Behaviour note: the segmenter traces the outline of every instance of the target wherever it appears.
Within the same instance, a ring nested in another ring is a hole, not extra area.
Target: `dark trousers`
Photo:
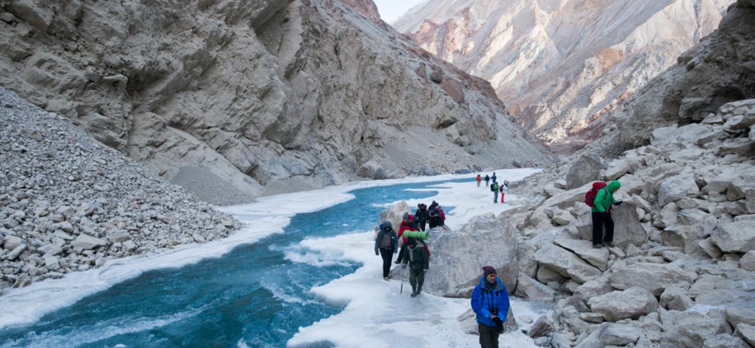
[[[389,275],[390,271],[393,252],[393,248],[380,248],[380,253],[383,260],[383,277],[387,277]]]
[[[498,348],[499,346],[498,341],[499,333],[496,327],[492,327],[478,322],[479,340],[480,344],[482,348]]]
[[[410,277],[409,281],[413,288],[417,286],[421,289],[422,286],[424,282],[424,271],[425,270],[420,267],[419,269],[414,269],[416,268],[410,266]]]
[[[613,241],[614,229],[614,222],[609,212],[608,213],[592,212],[593,236],[593,245],[598,245],[604,242],[608,243]],[[603,226],[605,223],[605,236],[603,233]]]

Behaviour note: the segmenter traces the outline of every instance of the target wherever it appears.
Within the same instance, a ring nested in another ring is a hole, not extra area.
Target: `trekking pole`
[[[400,290],[400,294],[402,294],[403,290],[403,286],[405,275],[405,268],[403,268],[402,271],[402,276]]]

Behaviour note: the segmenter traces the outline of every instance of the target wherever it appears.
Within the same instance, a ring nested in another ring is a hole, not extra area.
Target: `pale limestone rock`
[[[515,295],[522,298],[534,301],[549,302],[554,300],[555,292],[547,286],[520,272],[515,292]]]
[[[573,253],[565,249],[555,245],[549,245],[535,253],[535,260],[539,263],[557,272],[566,277],[571,278],[579,283],[583,283],[591,279],[597,278],[601,275],[601,271],[597,268],[589,264]]]
[[[631,287],[640,287],[648,290],[656,296],[660,296],[668,284],[673,284],[681,282],[692,283],[697,276],[694,272],[688,271],[671,264],[660,264],[644,262],[640,262],[632,265],[620,266],[614,265],[612,273],[608,275],[611,286],[617,289],[627,289]]]
[[[755,249],[755,228],[751,219],[740,219],[730,222],[724,222],[720,223],[717,229],[712,232],[711,237],[712,241],[724,252],[735,252],[744,253]],[[744,217],[749,217],[753,215],[748,215]]]
[[[12,261],[18,258],[27,248],[27,244],[22,243],[11,250],[5,255],[5,259]]]
[[[578,256],[597,268],[602,271],[607,270],[607,265],[609,252],[607,248],[596,249],[592,247],[592,242],[589,240],[577,240],[562,238],[556,238],[554,241],[555,244],[564,248],[578,255]]]
[[[740,268],[747,271],[754,272],[755,272],[755,250],[751,250],[747,252],[740,258],[739,263]]]
[[[666,287],[660,297],[659,305],[669,310],[684,311],[692,307],[694,303],[687,295],[687,290],[676,285]]]
[[[72,241],[71,244],[72,247],[81,249],[86,250],[90,250],[95,248],[99,246],[103,246],[109,244],[104,240],[83,234],[81,234]]]
[[[631,172],[631,167],[628,161],[619,159],[611,162],[603,175],[604,181],[609,181],[616,180],[620,178],[624,175]]]
[[[755,326],[755,309],[748,307],[731,307],[726,309],[727,320],[734,328],[741,323],[743,323]]]
[[[651,292],[644,288],[638,287],[631,287],[621,291],[616,291],[595,297],[591,298],[588,303],[592,311],[602,313],[606,320],[614,322],[622,319],[629,318],[635,319],[656,311],[658,307],[658,302]]]
[[[686,197],[695,197],[699,194],[699,190],[695,181],[692,173],[688,171],[684,171],[678,175],[667,178],[660,183],[658,189],[658,204],[662,206],[679,200]]]
[[[471,290],[479,283],[483,265],[489,265],[495,267],[499,277],[510,292],[515,291],[518,274],[517,244],[513,229],[505,219],[496,218],[493,214],[486,214],[473,219],[458,231],[454,231],[443,229],[437,233],[433,230],[428,241],[432,252],[430,270],[426,275],[423,291],[444,296],[459,296],[465,294],[471,294]]]
[[[702,348],[751,348],[752,346],[747,344],[745,341],[738,337],[727,334],[719,334],[706,338]]]
[[[23,240],[20,238],[16,236],[12,235],[8,235],[4,236],[3,248],[6,250],[10,251],[16,248],[22,244],[23,244]]]
[[[707,338],[719,334],[730,334],[731,332],[727,323],[721,316],[714,313],[705,314],[693,311],[680,312],[671,311],[662,316],[664,326],[664,331],[661,338],[661,344],[671,346],[700,347]]]

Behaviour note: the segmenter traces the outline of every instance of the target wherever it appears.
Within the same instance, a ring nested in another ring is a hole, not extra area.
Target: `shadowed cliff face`
[[[547,162],[546,150],[531,135],[514,125],[487,82],[470,76],[438,60],[380,22],[373,22],[336,0],[296,0],[240,1],[208,0],[180,2],[166,0],[110,2],[104,1],[1,1],[0,83],[36,104],[68,117],[104,143],[125,153],[170,180],[184,168],[200,169],[215,180],[219,178],[249,196],[305,189],[343,182],[360,176],[374,178],[445,172],[474,167],[536,165]],[[369,18],[370,2],[357,2]],[[178,180],[190,189],[188,180]]]
[[[735,6],[731,7],[716,31],[694,47],[683,53],[677,60],[677,64],[655,78],[628,101],[626,107],[613,114],[619,127],[622,142],[629,146],[638,146],[648,143],[654,129],[676,123],[682,124],[699,123],[726,103],[755,98],[755,0],[738,0]]]
[[[714,30],[731,0],[596,1],[574,0],[503,1],[487,0],[442,0],[427,3],[415,12],[398,20],[394,26],[424,48],[470,73],[489,80],[518,123],[552,145],[573,149],[593,140],[607,122],[600,120],[607,112],[621,107],[627,96],[635,92],[653,77],[676,63],[677,56]]]

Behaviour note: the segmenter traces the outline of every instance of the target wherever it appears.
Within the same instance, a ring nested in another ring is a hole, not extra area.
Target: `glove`
[[[503,333],[504,329],[503,325],[503,321],[498,317],[496,317],[492,320],[496,323],[496,327],[499,333]]]
[[[376,249],[375,251],[375,255],[378,256],[379,256],[379,253]]]
[[[622,201],[618,201],[613,204],[617,206],[622,204],[624,202]]]

